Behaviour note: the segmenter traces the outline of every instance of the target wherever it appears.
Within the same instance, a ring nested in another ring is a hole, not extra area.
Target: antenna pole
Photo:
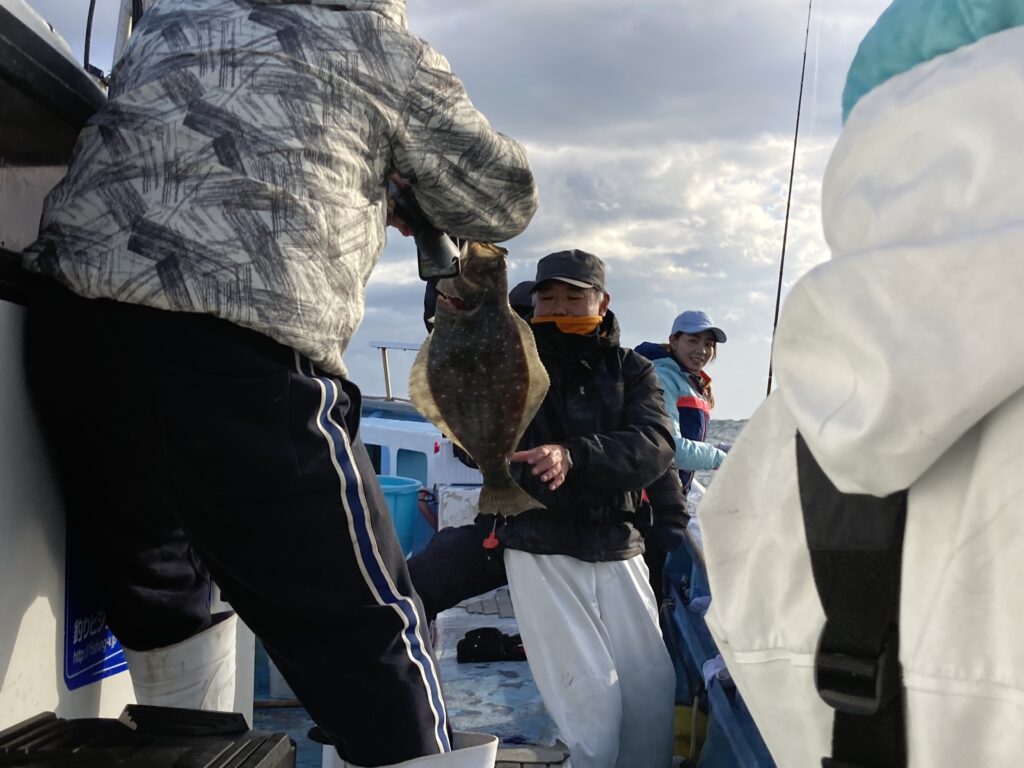
[[[773,322],[772,338],[773,342],[777,326],[780,308],[784,266],[795,169],[795,165],[805,76],[810,24],[813,0],[809,0],[801,72],[792,155],[787,198],[777,291]],[[766,396],[770,395],[772,386],[773,370],[772,362],[770,356]]]

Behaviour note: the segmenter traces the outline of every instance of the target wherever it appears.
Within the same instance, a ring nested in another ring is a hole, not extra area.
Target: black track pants
[[[450,750],[448,725],[426,628],[393,527],[366,451],[358,437],[359,392],[351,383],[319,372],[306,358],[258,333],[212,318],[68,296],[30,309],[26,333],[26,364],[35,404],[63,478],[70,522],[86,540],[101,588],[109,625],[125,646],[141,650],[176,643],[209,626],[209,573],[248,626],[259,636],[287,681],[344,758],[360,765],[375,766]]]

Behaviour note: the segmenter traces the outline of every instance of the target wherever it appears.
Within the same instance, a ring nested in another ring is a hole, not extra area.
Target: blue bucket
[[[421,487],[420,481],[412,478],[388,475],[378,475],[378,480],[390,512],[398,539],[404,555],[408,557],[412,554],[417,521],[420,517],[418,506],[418,493]]]

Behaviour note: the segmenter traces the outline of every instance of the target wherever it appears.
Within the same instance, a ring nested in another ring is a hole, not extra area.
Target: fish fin
[[[430,388],[428,376],[428,362],[431,336],[428,336],[418,352],[410,372],[408,387],[410,399],[418,411],[427,419],[441,430],[445,437],[465,451],[465,449],[456,438],[442,416]]]
[[[531,496],[510,478],[509,483],[494,487],[486,483],[482,486],[479,498],[479,510],[481,514],[493,514],[508,517],[514,516],[528,510],[547,508]]]
[[[517,445],[526,429],[539,409],[546,395],[550,385],[549,377],[540,359],[534,335],[529,325],[517,315],[513,314],[516,329],[519,334],[522,343],[528,371],[528,387],[522,420],[521,428],[516,438],[515,444]]]

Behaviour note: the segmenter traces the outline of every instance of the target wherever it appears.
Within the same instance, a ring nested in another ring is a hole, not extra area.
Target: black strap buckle
[[[899,691],[898,636],[894,629],[885,640],[877,658],[859,656],[831,651],[823,648],[820,640],[815,657],[815,685],[819,695],[828,705],[839,712],[863,716],[873,716],[889,704]]]

